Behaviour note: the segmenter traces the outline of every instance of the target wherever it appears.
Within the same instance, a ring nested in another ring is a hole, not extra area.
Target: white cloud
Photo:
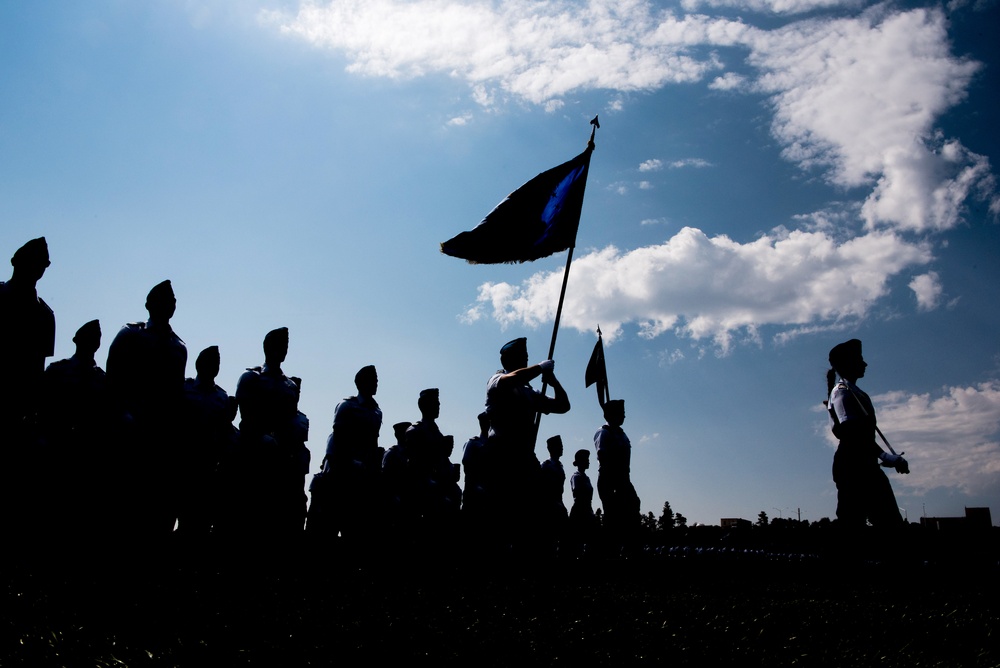
[[[963,203],[972,192],[997,202],[987,160],[964,149],[956,140],[945,141],[933,131],[933,123],[943,112],[963,99],[971,77],[978,71],[980,64],[950,55],[945,15],[937,8],[892,13],[881,6],[858,17],[835,20],[800,21],[777,31],[747,33],[752,39],[750,60],[762,73],[756,85],[772,95],[775,116],[772,127],[774,135],[785,145],[784,156],[806,168],[822,168],[833,185],[848,187],[876,184],[861,213],[870,227],[887,226],[918,232],[949,229],[959,222]]]
[[[880,427],[896,451],[904,452],[912,473],[906,475],[893,474],[893,483],[906,487],[915,492],[924,492],[937,487],[953,488],[969,494],[989,493],[1000,487],[1000,382],[990,382],[971,387],[948,387],[938,396],[897,392],[872,397],[876,408]]]
[[[770,94],[775,113],[771,131],[784,146],[783,156],[807,169],[821,168],[831,183],[842,187],[873,186],[861,212],[870,228],[891,227],[918,232],[947,230],[960,222],[965,200],[972,194],[989,202],[990,210],[1000,216],[1000,202],[987,159],[935,134],[933,125],[943,112],[960,102],[980,63],[951,55],[945,12],[938,7],[900,11],[881,3],[853,17],[799,20],[776,30],[760,30],[741,21],[695,14],[677,15],[646,0],[605,0],[571,1],[345,0],[324,5],[304,1],[295,13],[261,12],[262,20],[315,46],[343,52],[350,61],[349,70],[362,75],[401,78],[440,74],[466,81],[477,104],[492,106],[513,96],[540,105],[550,113],[564,108],[563,96],[595,88],[617,92],[652,91],[670,84],[698,82],[724,67],[718,49],[728,47],[748,50],[747,62],[757,69],[754,82],[728,71],[708,84],[718,90],[754,89]],[[683,7],[737,7],[782,14],[861,5],[853,0],[687,0]]]
[[[925,311],[934,310],[939,304],[943,293],[943,289],[940,281],[939,276],[936,272],[930,272],[914,277],[909,284],[909,288],[913,291],[916,297],[919,310]]]
[[[455,126],[459,127],[467,125],[471,121],[473,117],[471,113],[467,113],[460,116],[454,117],[448,120],[446,124],[450,126]]]
[[[845,8],[856,8],[864,5],[864,0],[681,0],[681,6],[688,11],[696,11],[702,7],[719,8],[734,8],[774,14],[794,14],[813,11],[818,9]]]
[[[801,19],[768,31],[738,20],[668,11],[647,0],[506,0],[344,0],[327,4],[303,2],[294,13],[264,12],[261,19],[287,34],[346,55],[349,70],[360,75],[399,78],[445,75],[467,83],[475,103],[488,107],[520,98],[552,112],[565,108],[564,96],[597,88],[620,95],[611,106],[621,108],[621,93],[656,90],[671,84],[699,82],[720,72],[708,85],[716,90],[751,90],[771,96],[772,134],[783,147],[783,156],[807,170],[817,169],[834,187],[871,189],[853,209],[866,224],[868,235],[836,246],[838,252],[888,239],[896,250],[919,249],[923,259],[905,261],[896,269],[865,268],[875,279],[872,296],[849,295],[847,312],[856,317],[867,310],[858,306],[883,294],[885,279],[900,268],[926,262],[927,250],[878,231],[922,234],[948,230],[960,223],[969,198],[986,200],[993,215],[1000,215],[1000,200],[988,160],[934,129],[940,116],[963,99],[981,64],[952,55],[944,10],[936,7],[901,10],[890,4],[878,4],[851,17]],[[827,326],[831,315],[808,299],[791,300],[779,283],[776,303],[800,303],[801,316],[770,312],[750,294],[746,308],[705,287],[706,307],[665,303],[665,293],[651,285],[646,304],[636,301],[620,322],[644,322],[643,331],[654,335],[677,322],[686,335],[719,337],[719,346],[736,329],[753,338],[756,323],[789,326],[779,337]],[[730,261],[752,274],[762,268],[746,256],[761,243],[729,245],[704,236],[703,254],[692,275],[705,280],[731,272]],[[684,8],[728,6],[782,14],[859,6],[852,0],[685,0]],[[686,159],[668,163],[653,158],[640,164],[640,170],[711,166],[705,159]],[[628,264],[682,243],[677,236],[665,245],[631,251],[615,261]],[[741,75],[725,71],[722,52],[744,54],[751,71]],[[921,309],[934,303],[926,277],[918,286]],[[826,218],[826,227],[808,227],[804,234],[833,235],[838,223]],[[606,187],[620,194],[651,185],[618,182]],[[770,235],[762,243],[774,243],[773,255],[790,243]]]
[[[638,184],[639,189],[644,190],[650,190],[654,188],[653,184],[648,181],[640,181]]]
[[[262,20],[313,45],[344,52],[350,60],[349,71],[370,76],[408,78],[437,73],[464,79],[472,86],[499,89],[537,104],[547,104],[573,91],[603,89],[626,92],[658,89],[666,84],[698,81],[721,65],[716,54],[694,55],[694,47],[705,44],[735,45],[747,28],[742,22],[694,15],[679,18],[643,0],[590,0],[586,2],[515,0],[504,2],[441,0],[349,0],[323,5],[304,1],[294,15],[274,11],[262,12]],[[495,99],[480,92],[478,99]]]
[[[712,164],[705,160],[697,158],[689,158],[671,162],[669,166],[672,169],[687,168],[685,167],[703,168],[712,166]]]
[[[709,88],[716,90],[727,91],[736,91],[744,89],[747,85],[747,77],[732,72],[728,72],[718,77],[717,77],[709,84]]]
[[[669,331],[694,340],[710,340],[721,353],[726,353],[737,339],[759,340],[761,326],[796,329],[804,326],[827,325],[865,317],[875,302],[887,294],[888,279],[903,270],[928,263],[932,259],[928,246],[909,242],[890,232],[874,232],[839,243],[823,232],[777,230],[743,245],[725,236],[710,237],[698,229],[684,228],[664,244],[623,252],[611,246],[574,259],[572,288],[567,293],[561,323],[586,333],[599,321],[608,340],[613,340],[627,323],[637,324],[642,337],[652,338]],[[534,327],[553,319],[562,279],[562,271],[536,273],[519,286],[499,282],[481,285],[476,310],[490,309],[492,317],[505,326],[518,323]]]

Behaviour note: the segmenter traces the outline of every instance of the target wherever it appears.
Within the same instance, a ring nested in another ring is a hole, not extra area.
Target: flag
[[[471,264],[517,263],[539,259],[574,246],[593,146],[592,141],[585,151],[571,160],[538,175],[510,194],[499,204],[472,230],[464,232],[441,244],[441,251],[445,254],[467,260]]]
[[[609,392],[608,381],[602,336],[598,327],[598,338],[585,371],[585,388],[596,383],[599,403],[603,406],[610,398]]]

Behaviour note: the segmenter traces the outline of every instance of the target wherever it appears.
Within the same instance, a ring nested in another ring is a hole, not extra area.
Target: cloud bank
[[[580,256],[573,264],[573,290],[567,293],[561,323],[588,332],[599,321],[607,339],[614,340],[626,323],[637,322],[640,335],[651,339],[667,331],[696,340],[710,339],[723,353],[728,352],[735,335],[757,340],[761,326],[772,325],[787,336],[810,325],[851,321],[865,317],[876,300],[887,294],[889,278],[903,271],[924,265],[933,258],[927,244],[910,242],[891,232],[873,232],[840,243],[826,232],[777,229],[745,245],[724,236],[711,237],[695,228],[684,228],[663,244],[624,252],[612,246]],[[535,327],[553,319],[563,271],[539,272],[518,286],[505,283],[486,283],[480,287],[477,302],[465,315],[472,321],[489,314],[504,325],[522,323]]]
[[[937,396],[896,392],[874,397],[880,426],[896,450],[903,451],[911,466],[911,475],[893,476],[893,482],[918,493],[941,487],[952,488],[970,495],[980,495],[992,492],[1000,486],[1000,384],[995,381],[967,387],[947,387]]]
[[[946,16],[940,7],[903,10],[881,4],[865,9],[853,0],[683,0],[681,15],[643,0],[460,2],[449,0],[346,0],[324,4],[305,2],[293,13],[268,12],[261,19],[288,35],[344,55],[357,75],[397,78],[445,75],[468,83],[473,100],[485,107],[518,100],[557,110],[568,95],[597,89],[617,93],[656,90],[673,84],[704,82],[707,88],[733,96],[745,91],[766,94],[772,114],[770,129],[785,159],[843,191],[863,189],[855,211],[864,233],[848,241],[811,227],[797,232],[778,230],[746,244],[688,227],[660,245],[625,251],[611,247],[585,255],[574,262],[574,284],[563,322],[589,332],[593,322],[612,323],[612,337],[626,323],[637,323],[644,337],[669,331],[698,340],[709,338],[725,352],[736,335],[757,339],[760,327],[778,326],[780,338],[866,316],[874,301],[887,295],[890,278],[931,262],[930,239],[960,224],[969,199],[985,200],[994,215],[1000,215],[1000,203],[989,161],[934,127],[941,115],[962,101],[981,64],[952,54]],[[558,277],[542,271],[518,286],[484,283],[468,318],[492,316],[502,323],[536,325],[551,318]],[[767,30],[742,20],[696,13],[722,7],[793,17],[783,26]],[[926,270],[909,282],[920,309],[937,308],[943,291],[939,276]],[[641,172],[709,163],[650,160],[640,163]],[[831,282],[850,277],[836,304],[829,298]],[[724,56],[742,60],[751,72],[727,72]],[[834,18],[820,15],[831,7],[838,10]]]

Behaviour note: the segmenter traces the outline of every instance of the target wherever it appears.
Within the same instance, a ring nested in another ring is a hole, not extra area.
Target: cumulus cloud
[[[797,22],[777,31],[752,33],[750,60],[760,71],[757,88],[771,94],[775,115],[771,131],[785,145],[784,156],[806,168],[822,168],[832,184],[845,187],[876,185],[861,211],[869,227],[888,226],[916,232],[950,229],[961,219],[961,207],[971,192],[996,201],[987,159],[972,153],[953,140],[946,141],[933,130],[933,123],[943,112],[963,99],[967,87],[980,64],[950,55],[946,18],[938,8],[881,14],[882,8],[851,18]]]
[[[936,272],[930,272],[914,277],[909,284],[909,288],[913,291],[916,297],[919,310],[925,311],[934,310],[939,305],[943,292],[943,288],[940,281],[939,276]]]
[[[626,92],[658,89],[666,84],[694,82],[722,66],[716,53],[700,53],[696,47],[707,44],[736,44],[748,27],[743,22],[692,15],[679,17],[642,0],[591,0],[583,3],[559,1],[541,3],[529,0],[462,2],[455,0],[345,0],[325,5],[305,1],[293,15],[271,10],[261,14],[263,20],[318,47],[344,52],[350,60],[349,71],[371,76],[406,78],[441,73],[465,80],[480,90],[495,88],[533,103],[558,107],[558,98],[576,90],[601,89]],[[478,95],[479,100],[495,100],[494,95]]]
[[[641,337],[652,338],[669,331],[694,340],[710,340],[723,355],[739,338],[758,340],[760,327],[774,326],[779,330],[865,318],[874,303],[887,294],[889,278],[906,269],[926,264],[933,258],[927,245],[910,242],[891,232],[873,232],[839,243],[826,233],[778,229],[744,245],[724,236],[710,237],[698,229],[684,228],[663,244],[623,252],[612,246],[591,252],[573,261],[573,290],[567,293],[561,323],[587,333],[599,321],[609,341],[621,334],[624,324],[637,324]],[[561,283],[562,271],[536,273],[517,286],[506,283],[481,284],[477,301],[466,317],[490,315],[504,326],[519,323],[534,327],[553,319]]]
[[[718,77],[717,77],[709,84],[709,88],[716,90],[727,91],[734,91],[741,90],[747,87],[747,77],[732,72],[728,72]]]
[[[797,14],[821,9],[842,8],[856,8],[864,5],[864,0],[681,0],[681,6],[688,11],[696,11],[702,8],[733,8],[773,14]]]
[[[612,309],[619,323],[636,322],[648,336],[672,329],[692,338],[710,337],[724,350],[735,331],[753,339],[764,325],[780,326],[779,338],[826,327],[843,317],[863,317],[872,301],[884,296],[888,277],[928,262],[928,248],[899,236],[946,232],[960,223],[970,198],[985,200],[993,213],[1000,216],[1000,199],[988,160],[934,128],[941,115],[962,101],[981,64],[952,54],[945,11],[938,7],[902,10],[891,4],[878,4],[849,16],[822,17],[817,9],[862,7],[856,0],[683,0],[682,9],[731,7],[784,15],[813,12],[810,17],[765,30],[740,20],[667,10],[647,0],[505,0],[343,0],[326,4],[303,2],[295,12],[264,12],[261,19],[289,35],[347,56],[349,70],[360,75],[398,78],[443,75],[468,83],[473,101],[486,108],[521,99],[551,112],[564,108],[566,95],[600,89],[619,95],[708,80],[710,89],[765,94],[772,110],[771,131],[787,160],[818,174],[834,187],[867,189],[861,200],[843,207],[865,224],[865,236],[844,240],[831,218],[806,222],[802,233],[770,234],[746,245],[688,228],[664,244],[625,252],[610,248],[588,256],[595,285],[616,285],[611,267],[638,275],[639,290],[611,289],[614,305],[576,305],[575,317],[594,322],[587,309]],[[539,275],[523,286],[483,286],[478,309],[490,304],[500,321],[538,322],[547,312],[549,285],[559,281]],[[831,307],[820,294],[819,268],[829,261],[861,272],[871,283],[851,288],[842,308]],[[926,273],[911,284],[920,308],[934,308],[941,295],[940,281]],[[649,161],[640,164],[639,171],[710,166],[705,160]],[[722,56],[745,58],[746,74],[729,73]],[[604,186],[622,195],[652,184],[618,182]],[[883,265],[847,256],[856,248],[872,249]],[[693,286],[702,302],[690,303],[669,285]],[[794,264],[792,248],[807,253]],[[818,264],[810,253],[826,253]],[[723,288],[719,277],[734,281]]]
[[[878,413],[879,425],[897,452],[903,451],[912,468],[909,475],[893,476],[893,483],[919,493],[939,487],[952,488],[971,495],[987,493],[1000,488],[1000,383],[994,381],[968,387],[948,387],[936,395],[894,392],[872,397]]]

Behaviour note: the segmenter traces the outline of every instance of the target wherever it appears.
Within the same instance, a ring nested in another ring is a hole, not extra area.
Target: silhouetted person
[[[407,512],[409,508],[407,503],[410,492],[409,488],[410,482],[409,466],[406,443],[406,432],[411,427],[411,422],[400,422],[393,425],[393,430],[396,443],[388,448],[382,458],[381,473],[382,515],[385,519],[388,535],[395,537],[413,520]]]
[[[458,477],[450,460],[453,444],[453,437],[443,435],[435,422],[440,414],[439,389],[434,388],[421,391],[418,400],[421,419],[410,426],[406,433],[406,450],[408,458],[408,469],[411,513],[419,525],[417,536],[430,538],[430,542],[440,542],[454,527],[461,501],[461,492],[457,485]]]
[[[484,498],[486,494],[488,466],[487,458],[485,450],[489,433],[490,423],[488,414],[484,411],[477,416],[480,432],[468,440],[463,447],[462,465],[464,476],[464,486],[462,510],[469,522],[482,522]]]
[[[181,436],[179,416],[182,412],[187,352],[184,342],[175,334],[169,322],[176,310],[176,300],[170,281],[163,281],[152,288],[146,298],[148,321],[126,324],[117,334],[110,347],[107,362],[107,377],[110,389],[122,409],[131,418],[131,428],[122,452],[123,459],[118,462],[116,475],[120,489],[119,503],[125,514],[126,531],[152,536],[164,536],[172,531],[177,517],[178,441]]]
[[[610,544],[614,548],[627,547],[634,538],[639,525],[639,500],[630,479],[630,467],[631,447],[629,439],[622,428],[625,418],[624,400],[609,400],[604,406],[605,424],[597,432],[594,439],[599,466],[597,487],[604,513],[604,520]]]
[[[55,318],[52,310],[37,294],[36,285],[50,264],[46,239],[42,237],[28,242],[16,251],[11,259],[13,270],[11,278],[6,282],[0,282],[0,353],[4,358],[4,374],[0,382],[0,443],[3,450],[10,450],[27,434],[25,421],[35,410],[46,359],[54,354],[55,334]],[[12,455],[6,451],[4,457]]]
[[[573,504],[570,510],[568,528],[569,540],[572,545],[571,552],[576,555],[580,555],[588,544],[593,541],[597,528],[597,523],[592,504],[594,489],[586,472],[590,466],[590,452],[585,449],[580,449],[575,454],[573,464],[577,469],[570,478],[571,493],[573,498]]]
[[[897,528],[903,524],[890,483],[878,464],[895,469],[901,473],[909,473],[908,464],[902,457],[882,450],[876,442],[876,416],[870,397],[855,385],[857,380],[865,375],[866,363],[863,358],[861,340],[853,339],[833,347],[829,354],[830,371],[827,376],[829,398],[828,407],[833,423],[833,431],[839,442],[833,461],[833,476],[838,492],[837,518],[844,528],[853,529],[865,526],[867,520],[877,527]]]
[[[563,465],[560,460],[563,454],[563,444],[560,436],[556,435],[547,439],[547,447],[550,457],[541,463],[540,470],[540,505],[538,510],[541,514],[543,524],[542,531],[550,548],[556,549],[563,536],[567,519],[567,513],[563,500],[566,475]]]
[[[196,359],[196,377],[186,379],[184,397],[184,432],[180,443],[181,457],[178,531],[186,536],[203,537],[209,534],[216,520],[220,499],[220,462],[232,454],[236,445],[237,432],[233,424],[237,410],[237,400],[215,383],[220,370],[221,360],[219,347],[211,346],[201,351]]]
[[[288,329],[283,327],[268,332],[263,343],[265,361],[262,366],[249,368],[241,376],[237,384],[236,397],[240,412],[240,441],[237,456],[248,487],[243,490],[245,496],[234,500],[237,506],[249,512],[238,525],[241,529],[264,535],[281,534],[294,536],[303,530],[306,511],[304,480],[308,471],[309,453],[304,444],[308,436],[308,421],[298,410],[300,388],[296,380],[285,375],[281,367],[287,356],[289,341]]]
[[[551,359],[529,367],[526,338],[518,338],[507,343],[500,349],[500,361],[504,369],[495,373],[487,383],[486,410],[490,418],[491,428],[488,446],[492,485],[490,493],[491,514],[505,529],[515,542],[534,539],[537,526],[537,505],[539,462],[534,452],[535,440],[535,416],[539,413],[567,413],[571,407],[568,396],[553,373],[554,363]],[[540,376],[554,391],[554,397],[547,397],[530,386],[530,381]]]
[[[312,494],[307,529],[319,537],[334,538],[339,535],[352,541],[358,547],[370,547],[364,544],[374,531],[374,513],[378,506],[379,480],[383,451],[377,444],[382,421],[382,412],[374,398],[378,387],[378,376],[374,366],[366,366],[357,372],[355,379],[357,395],[346,398],[336,406],[331,434],[328,438],[326,454],[321,472],[314,477],[310,490]]]
[[[96,539],[109,529],[107,486],[111,481],[107,479],[107,471],[111,463],[110,437],[112,408],[105,373],[96,363],[95,354],[101,343],[100,321],[92,320],[79,328],[73,338],[75,352],[72,357],[50,363],[43,376],[39,420],[43,436],[46,483],[40,491],[49,502],[45,524],[60,538],[78,539],[89,533]]]

